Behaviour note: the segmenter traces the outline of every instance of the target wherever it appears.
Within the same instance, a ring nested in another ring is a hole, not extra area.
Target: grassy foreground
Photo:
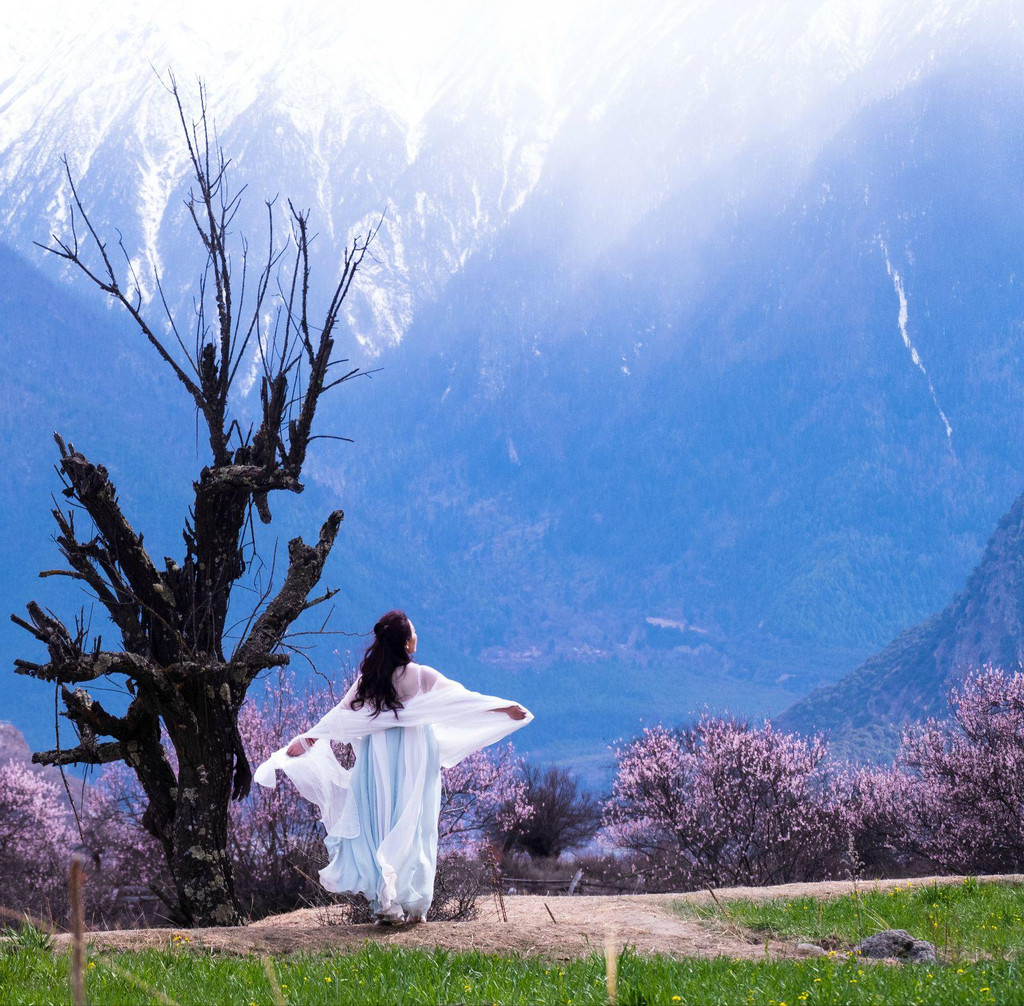
[[[729,901],[723,908],[679,902],[679,913],[744,927],[761,937],[808,938],[834,950],[831,956],[804,960],[673,959],[624,953],[618,960],[617,1004],[758,1004],[788,1006],[823,1003],[1024,1004],[1024,885],[979,884],[971,881],[944,886],[907,884],[888,892],[867,892],[821,900]],[[265,1006],[280,1004],[553,1004],[577,1006],[610,1002],[603,956],[557,963],[533,957],[403,949],[367,942],[358,952],[239,958],[196,950],[185,936],[170,950],[89,954],[85,996],[93,1005],[153,1003],[217,1003]],[[71,1002],[68,954],[54,952],[47,937],[29,927],[0,942],[0,1004],[62,1004]],[[938,964],[893,966],[869,963],[845,953],[860,937],[885,928],[903,928],[938,945]]]
[[[784,938],[804,937],[829,948],[847,949],[863,937],[887,928],[901,928],[936,945],[940,959],[948,963],[980,956],[1000,957],[1024,955],[1024,884],[979,883],[969,877],[961,883],[943,885],[908,882],[887,892],[863,891],[831,899],[800,898],[766,901],[728,901],[721,910],[717,905],[695,905],[681,901],[676,907],[680,914],[711,919],[726,919],[764,936]]]
[[[450,1003],[557,1004],[574,1006],[608,1003],[604,961],[599,955],[558,965],[533,958],[385,948],[369,943],[357,953],[305,955],[274,959],[236,958],[186,951],[151,951],[91,956],[87,976],[87,999],[92,1004],[180,1003],[297,1004],[429,1004]],[[821,1003],[1024,1003],[1024,966],[1015,960],[988,961],[958,966],[880,966],[843,958],[790,961],[739,962],[727,960],[644,958],[627,952],[619,961],[617,1002],[624,1004],[761,1004],[787,1006]],[[38,947],[25,946],[0,952],[0,1003],[70,1003],[67,956]]]

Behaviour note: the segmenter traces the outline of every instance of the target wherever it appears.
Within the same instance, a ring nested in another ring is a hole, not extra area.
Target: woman
[[[341,702],[308,731],[274,754],[255,771],[257,784],[275,786],[275,770],[282,769],[305,797],[319,806],[331,862],[319,873],[322,885],[330,891],[365,895],[378,923],[423,922],[433,896],[442,769],[452,766],[474,751],[503,738],[534,718],[521,706],[474,692],[411,659],[417,648],[416,630],[403,611],[390,611],[374,625],[374,637],[361,662],[359,674]],[[331,749],[330,740],[352,743],[357,758],[351,771],[341,767]]]

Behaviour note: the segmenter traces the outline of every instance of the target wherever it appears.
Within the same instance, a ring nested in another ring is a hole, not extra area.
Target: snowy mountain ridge
[[[186,90],[198,76],[209,82],[213,119],[243,182],[254,188],[244,229],[258,234],[263,195],[290,194],[314,208],[329,256],[387,207],[388,224],[349,322],[370,348],[399,341],[421,303],[435,299],[452,275],[503,231],[540,188],[555,192],[554,223],[571,256],[595,257],[679,189],[730,167],[749,150],[779,134],[799,137],[791,169],[797,172],[836,128],[863,105],[917,77],[972,37],[1019,31],[1011,3],[838,0],[749,1],[728,11],[709,1],[586,4],[579,0],[506,6],[462,0],[419,6],[386,1],[369,9],[261,2],[241,8],[229,3],[125,4],[114,27],[88,4],[50,0],[2,17],[0,51],[7,74],[0,82],[0,239],[22,251],[67,222],[68,205],[58,157],[66,151],[101,224],[120,226],[150,293],[153,273],[180,258],[184,161],[175,114],[156,71],[171,67]],[[746,177],[741,194],[780,180]]]

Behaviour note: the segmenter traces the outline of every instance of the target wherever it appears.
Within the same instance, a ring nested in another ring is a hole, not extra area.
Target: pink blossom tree
[[[491,839],[508,831],[519,821],[528,818],[533,812],[528,802],[522,764],[511,743],[495,748],[486,748],[472,754],[457,765],[442,772],[442,795],[439,822],[439,848],[443,851],[457,851],[468,854],[476,853]]]
[[[971,675],[949,695],[953,717],[946,721],[931,720],[906,732],[899,758],[911,776],[909,807],[913,815],[913,838],[922,852],[944,869],[1000,872],[1024,870],[1024,673],[1009,674],[990,667]]]
[[[12,760],[0,766],[0,905],[12,914],[27,911],[35,915],[63,915],[66,898],[66,864],[77,839],[60,786],[19,761]],[[16,922],[15,918],[0,918],[0,927]]]
[[[843,819],[825,759],[827,750],[821,738],[806,739],[777,731],[768,723],[758,728],[729,718],[705,716],[687,731],[653,727],[616,751],[617,772],[605,814],[606,834],[620,847],[638,852],[661,867],[660,883],[767,884],[799,880],[831,868],[842,843]]]
[[[912,808],[915,782],[901,765],[861,766],[842,764],[835,766],[833,802],[838,809],[847,836],[846,867],[852,873],[866,872],[875,875],[884,875],[905,867],[915,859],[917,846],[913,836]]]

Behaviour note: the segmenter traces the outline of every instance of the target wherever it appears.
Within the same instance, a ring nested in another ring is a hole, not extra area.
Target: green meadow
[[[824,1003],[1024,1004],[1024,886],[967,883],[944,886],[906,884],[890,892],[869,892],[827,899],[801,898],[761,902],[737,901],[709,907],[680,902],[675,910],[713,926],[743,927],[754,940],[813,940],[829,949],[829,956],[799,960],[776,958],[754,961],[641,956],[627,949],[617,960],[614,1002],[621,1004],[759,1004],[783,1006]],[[238,957],[206,951],[182,940],[173,949],[132,952],[88,952],[86,998],[90,1004],[219,1003],[266,1006],[282,1004],[554,1004],[573,1006],[610,1003],[606,963],[600,953],[567,962],[537,957],[383,947],[369,940],[357,952]],[[0,1002],[7,1004],[71,1004],[69,954],[55,950],[47,937],[30,928],[8,930],[0,945]],[[940,961],[930,965],[874,964],[848,952],[861,936],[889,927],[902,928],[938,944]]]

